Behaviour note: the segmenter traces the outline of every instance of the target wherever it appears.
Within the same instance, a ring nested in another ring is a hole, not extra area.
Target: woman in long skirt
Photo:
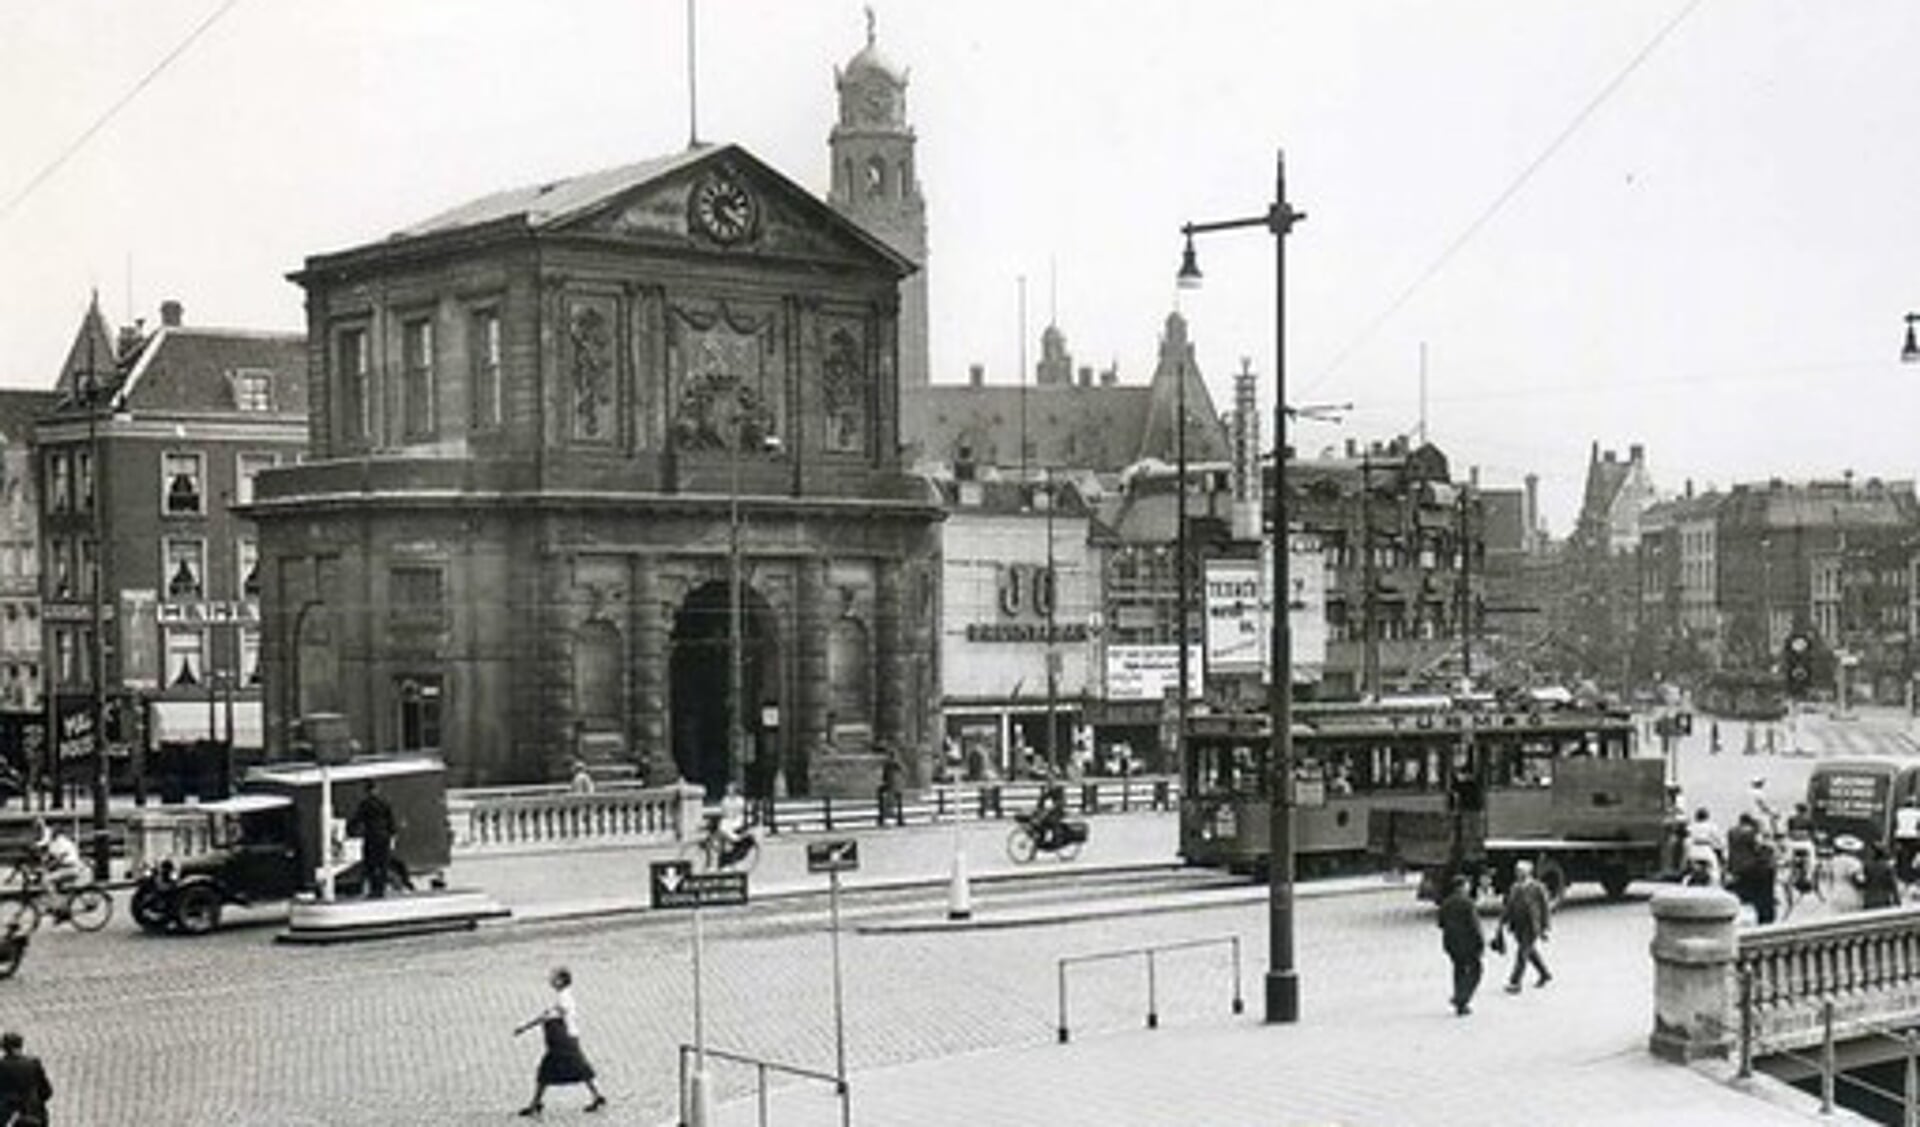
[[[608,1102],[595,1085],[595,1072],[580,1047],[576,1003],[571,990],[572,976],[566,967],[554,969],[548,981],[555,992],[553,1005],[515,1030],[516,1036],[539,1025],[543,1031],[546,1046],[536,1073],[536,1088],[532,1101],[517,1113],[523,1117],[536,1117],[542,1114],[544,1094],[549,1085],[585,1084],[592,1097],[584,1110],[591,1112],[601,1110]]]

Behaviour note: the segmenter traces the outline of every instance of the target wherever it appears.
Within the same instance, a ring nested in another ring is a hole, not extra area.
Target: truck
[[[395,814],[397,824],[389,886],[405,890],[418,881],[437,880],[450,862],[451,836],[448,823],[444,763],[428,756],[364,757],[328,767],[307,763],[279,763],[250,768],[232,797],[137,817],[129,837],[138,875],[131,906],[133,917],[149,933],[205,934],[217,929],[226,906],[252,906],[284,900],[319,887],[322,863],[335,867],[335,891],[356,895],[364,879],[355,842],[347,835],[345,819],[375,781]],[[325,777],[331,790],[332,824],[322,826],[321,785]]]
[[[1371,850],[1402,868],[1420,873],[1419,897],[1438,902],[1456,874],[1504,895],[1519,861],[1528,861],[1556,903],[1574,882],[1597,881],[1610,899],[1620,899],[1634,880],[1669,876],[1678,870],[1677,821],[1666,782],[1666,765],[1659,759],[1574,756],[1555,761],[1544,805],[1524,794],[1467,790],[1450,795],[1444,809],[1372,809],[1368,829]]]

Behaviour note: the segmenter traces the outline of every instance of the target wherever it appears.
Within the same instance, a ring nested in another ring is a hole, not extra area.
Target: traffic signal
[[[1814,646],[1811,637],[1802,632],[1794,632],[1788,636],[1783,648],[1783,671],[1786,693],[1791,697],[1799,698],[1808,695],[1813,685]]]

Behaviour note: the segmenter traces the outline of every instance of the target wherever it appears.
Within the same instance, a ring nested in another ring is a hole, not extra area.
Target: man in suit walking
[[[1544,986],[1553,978],[1538,950],[1538,944],[1546,939],[1550,930],[1550,907],[1546,888],[1534,878],[1532,862],[1520,861],[1515,864],[1514,881],[1505,899],[1501,925],[1513,936],[1515,947],[1514,966],[1505,988],[1508,993],[1519,993],[1526,968],[1530,964],[1537,971],[1536,987]]]
[[[1451,879],[1449,892],[1439,907],[1438,924],[1443,934],[1443,947],[1452,964],[1453,990],[1451,1001],[1458,1016],[1470,1014],[1470,1002],[1483,974],[1483,954],[1485,943],[1475,904],[1470,892],[1471,883],[1467,877],[1457,876]]]
[[[54,1093],[40,1059],[23,1053],[23,1038],[19,1033],[11,1030],[0,1035],[0,1122],[21,1127],[46,1127],[49,1123],[47,1103]]]

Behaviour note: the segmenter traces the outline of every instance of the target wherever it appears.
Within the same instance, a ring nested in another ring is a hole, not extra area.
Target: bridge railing
[[[558,786],[462,790],[449,795],[448,810],[456,850],[567,845],[597,842],[629,844],[671,843],[689,839],[697,832],[703,792],[698,787],[677,785],[663,787],[609,786],[586,795]]]
[[[1876,1028],[1920,1017],[1920,908],[1893,908],[1850,913],[1836,918],[1768,925],[1740,930],[1733,970],[1741,986],[1742,1054],[1767,1055],[1811,1047],[1827,1037],[1830,1022],[1842,1041],[1871,1034]]]

